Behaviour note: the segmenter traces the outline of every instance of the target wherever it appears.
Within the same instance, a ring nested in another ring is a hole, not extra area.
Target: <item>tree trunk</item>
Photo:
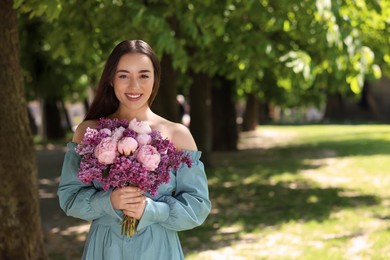
[[[342,95],[338,93],[333,95],[329,94],[327,95],[326,106],[325,112],[324,119],[333,120],[337,120],[337,121],[346,119],[345,118],[345,114],[344,103]]]
[[[258,118],[259,124],[266,124],[270,122],[272,120],[278,120],[275,117],[274,112],[271,117],[270,108],[270,104],[267,102],[260,102],[260,103],[258,107]]]
[[[65,133],[64,128],[62,124],[61,111],[59,107],[60,101],[60,99],[58,98],[49,97],[44,100],[44,118],[46,134],[47,139],[62,139],[65,137]]]
[[[190,129],[193,135],[198,147],[198,149],[202,151],[202,161],[207,165],[211,166],[211,159],[210,157],[212,145],[212,136],[211,113],[211,82],[209,77],[205,74],[199,74],[193,73],[191,74],[193,81],[193,83],[190,89],[190,115],[191,119],[190,124]]]
[[[161,68],[162,72],[161,75],[160,88],[158,93],[152,105],[153,111],[167,119],[176,122],[180,122],[179,113],[180,107],[178,103],[176,98],[177,94],[177,88],[176,73],[172,65],[172,60],[170,56],[164,55],[161,61]]]
[[[252,93],[251,93],[247,95],[246,106],[243,118],[242,129],[242,131],[254,131],[259,123],[259,103],[256,94]]]
[[[378,104],[377,100],[374,98],[371,92],[372,87],[368,82],[364,82],[363,88],[361,94],[361,98],[359,104],[359,105],[366,114],[368,114],[368,117],[373,117],[371,118],[378,120],[382,120],[380,119],[386,120],[386,116],[383,115],[380,110]]]
[[[232,151],[237,150],[238,134],[236,119],[236,114],[235,105],[233,97],[233,83],[227,79],[221,78],[217,78],[216,81],[218,85],[212,88],[212,111],[213,133],[213,151]]]
[[[47,259],[44,249],[40,219],[37,180],[37,170],[34,147],[31,132],[29,125],[20,65],[17,17],[14,9],[12,0],[1,0],[0,5],[0,34],[2,38],[0,42],[0,84],[1,82],[0,93],[3,98],[0,104],[0,119],[1,123],[0,132],[0,176],[2,185],[0,191],[0,210],[1,214],[0,229],[0,259]]]
[[[33,135],[37,135],[38,133],[38,128],[34,118],[29,108],[27,108],[28,117],[29,121],[30,129]]]
[[[66,131],[72,131],[72,122],[67,109],[66,106],[66,105],[63,99],[61,97],[61,102],[60,100],[61,105],[61,109],[65,119],[66,125]]]

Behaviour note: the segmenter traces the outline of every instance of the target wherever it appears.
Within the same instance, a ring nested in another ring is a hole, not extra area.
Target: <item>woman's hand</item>
[[[127,186],[122,188],[117,188],[112,191],[110,198],[112,206],[116,210],[123,210],[124,214],[139,220],[141,218],[145,208],[146,197],[142,194],[145,192],[136,187]]]

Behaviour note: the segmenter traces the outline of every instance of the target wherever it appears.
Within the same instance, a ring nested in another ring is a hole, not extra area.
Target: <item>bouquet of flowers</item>
[[[81,157],[81,161],[78,173],[78,177],[84,184],[90,184],[94,181],[102,183],[104,191],[110,188],[124,187],[129,185],[138,187],[153,196],[157,195],[158,188],[161,184],[168,183],[170,179],[170,171],[178,169],[181,163],[184,163],[191,167],[191,162],[189,155],[177,150],[173,143],[169,140],[162,137],[159,131],[152,130],[149,125],[145,122],[134,119],[129,122],[127,120],[109,119],[102,118],[98,120],[98,125],[97,129],[87,128],[86,132],[81,143],[77,145],[75,150]],[[122,234],[132,237],[135,232],[138,221],[124,214],[122,222]]]

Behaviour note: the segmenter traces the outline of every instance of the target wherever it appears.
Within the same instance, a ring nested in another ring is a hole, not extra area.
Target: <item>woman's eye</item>
[[[118,78],[122,79],[126,79],[127,77],[127,75],[119,75]]]
[[[141,78],[145,79],[149,78],[149,75],[147,75],[143,74],[142,76],[141,74]]]

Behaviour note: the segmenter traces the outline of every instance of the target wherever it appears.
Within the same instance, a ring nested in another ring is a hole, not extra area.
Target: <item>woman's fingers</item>
[[[141,208],[144,203],[145,203],[145,199],[142,199],[137,202],[131,203],[129,203],[125,206],[128,206],[125,208],[130,209],[136,209]]]
[[[145,201],[146,198],[143,194],[144,192],[138,188],[134,187],[126,187],[122,188],[119,188],[112,191],[110,199],[114,209],[124,209],[130,204],[136,204]]]
[[[124,214],[128,216],[133,217],[137,219],[139,219],[142,217],[144,210],[146,206],[146,202],[145,201],[140,203],[135,204],[131,204],[123,210]]]
[[[142,194],[145,192],[143,191],[137,187],[127,186],[126,187],[120,188],[120,190],[126,193],[135,193]]]
[[[121,209],[135,209],[137,208],[144,203],[145,203],[146,198],[144,197],[138,197],[136,198],[131,198],[123,199],[120,203]]]

